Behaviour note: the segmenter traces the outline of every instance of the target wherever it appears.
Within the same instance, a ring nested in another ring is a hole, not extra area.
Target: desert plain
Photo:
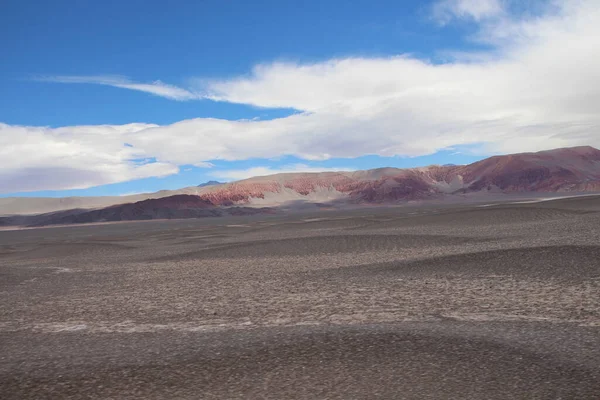
[[[600,399],[600,196],[585,196],[539,202],[512,204],[437,204],[238,217],[113,223],[0,231],[0,399],[8,399],[575,399]]]

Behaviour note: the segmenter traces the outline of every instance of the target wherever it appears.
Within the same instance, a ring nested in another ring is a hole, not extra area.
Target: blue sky
[[[561,2],[493,0],[391,1],[181,1],[170,3],[155,1],[58,1],[5,0],[0,7],[0,154],[6,162],[0,175],[0,196],[110,195],[180,188],[213,179],[230,180],[267,172],[373,168],[383,166],[410,167],[432,164],[468,163],[493,154],[584,144],[598,145],[598,118],[587,103],[598,99],[597,48],[595,25],[587,22],[600,8],[596,2],[567,0]],[[586,101],[579,103],[571,93],[580,89]],[[549,61],[559,58],[567,63],[548,68]],[[578,46],[557,47],[585,37]]]
[[[123,75],[144,83],[159,80],[177,85],[192,77],[221,78],[246,74],[255,64],[277,60],[311,62],[346,56],[382,56],[412,53],[435,58],[439,49],[471,47],[463,38],[466,27],[439,28],[429,18],[428,9],[422,1],[268,1],[181,1],[171,7],[162,1],[51,1],[4,1],[1,19],[3,58],[9,62],[0,64],[3,94],[0,98],[1,120],[8,124],[62,126],[70,125],[146,123],[167,124],[190,118],[207,117],[231,119],[272,118],[288,114],[289,110],[265,109],[207,101],[193,102],[174,102],[161,98],[101,86],[81,85],[67,86],[31,81],[33,77],[61,75]]]

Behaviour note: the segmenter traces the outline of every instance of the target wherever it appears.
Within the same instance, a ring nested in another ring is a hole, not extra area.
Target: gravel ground
[[[0,399],[129,398],[151,399],[282,398],[315,399],[335,398],[478,399],[600,399],[600,196],[533,203],[487,206],[419,206],[298,214],[287,216],[122,223],[9,231],[0,231]]]

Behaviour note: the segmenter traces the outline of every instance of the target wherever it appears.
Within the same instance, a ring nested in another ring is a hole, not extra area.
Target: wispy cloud
[[[130,192],[126,192],[118,194],[118,196],[122,197],[129,196],[133,196],[142,194],[151,192],[149,191],[132,191]]]
[[[326,172],[349,171],[353,169],[342,167],[338,168],[314,167],[304,164],[293,164],[275,168],[261,166],[253,167],[246,169],[213,171],[208,175],[226,181],[240,180],[258,176],[262,176],[285,173],[309,173]]]
[[[484,19],[498,17],[505,14],[505,0],[442,0],[435,3],[432,8],[432,17],[439,23],[443,25],[455,18],[462,19],[471,19],[476,21],[480,21]]]
[[[183,101],[199,99],[203,96],[180,87],[164,83],[158,80],[150,83],[142,83],[131,81],[128,77],[107,75],[87,76],[71,76],[58,75],[54,76],[43,76],[33,78],[37,81],[71,84],[92,84],[108,86],[144,92],[174,100]]]

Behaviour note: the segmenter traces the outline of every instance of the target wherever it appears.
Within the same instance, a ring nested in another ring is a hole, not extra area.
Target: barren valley
[[[212,219],[130,222],[7,231],[0,232],[0,397],[4,399],[82,398],[274,398],[455,398],[472,399],[535,398],[594,399],[600,392],[600,196],[588,196],[533,203],[480,206],[440,205],[394,207],[295,214],[286,217],[266,215]]]

